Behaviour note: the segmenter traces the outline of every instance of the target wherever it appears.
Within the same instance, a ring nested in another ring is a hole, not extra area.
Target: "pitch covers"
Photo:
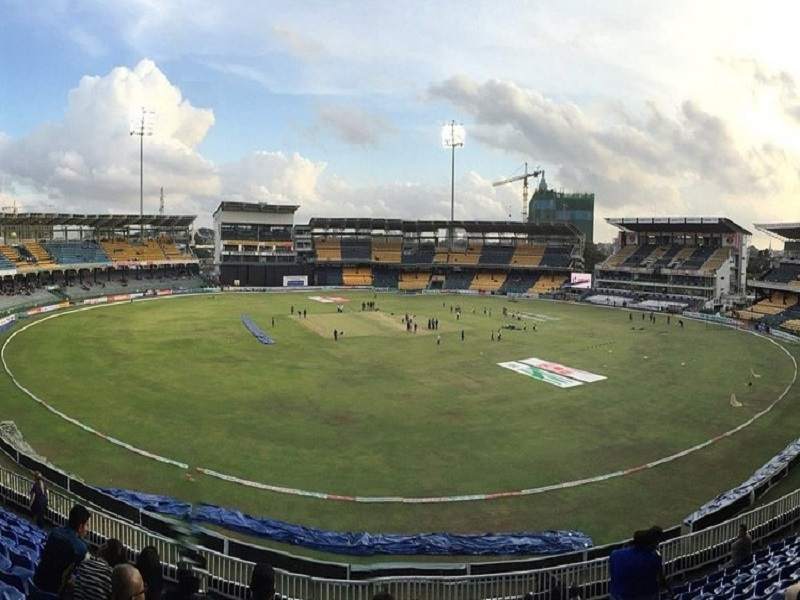
[[[585,383],[592,383],[604,380],[607,377],[586,371],[569,367],[561,364],[533,357],[516,361],[497,363],[502,367],[561,388],[576,387]]]

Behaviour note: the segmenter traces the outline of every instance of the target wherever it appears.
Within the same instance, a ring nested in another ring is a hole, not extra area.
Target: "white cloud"
[[[30,188],[49,205],[55,204],[62,211],[138,211],[139,179],[139,139],[129,135],[129,120],[131,113],[144,106],[156,111],[155,135],[145,138],[145,195],[149,210],[154,211],[159,187],[164,187],[177,208],[195,206],[189,198],[210,195],[218,192],[219,184],[214,165],[198,152],[197,147],[214,124],[212,110],[194,107],[150,60],[142,60],[135,68],[117,67],[104,76],[86,76],[68,93],[67,107],[62,121],[42,125],[28,135],[0,143],[0,165],[8,175]]]
[[[508,81],[491,80],[480,83],[466,77],[455,77],[432,86],[429,91],[433,97],[446,100],[474,118],[474,136],[484,144],[512,153],[533,157],[557,169],[557,180],[568,188],[595,192],[597,197],[596,223],[603,238],[611,232],[600,218],[617,214],[636,215],[731,215],[747,226],[763,217],[764,206],[796,187],[798,157],[761,141],[740,139],[726,120],[704,110],[693,101],[682,101],[669,113],[651,105],[642,113],[629,113],[618,107],[613,111],[588,113],[574,103],[552,99]]]
[[[360,108],[338,104],[326,104],[318,108],[318,115],[317,128],[331,132],[334,136],[348,144],[356,146],[376,146],[385,135],[393,133],[394,129],[386,119],[382,116]]]

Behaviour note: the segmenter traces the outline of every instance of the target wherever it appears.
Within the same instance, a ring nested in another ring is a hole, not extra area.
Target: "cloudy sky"
[[[154,136],[145,139],[145,210],[157,211],[159,187],[164,186],[168,212],[196,213],[204,223],[221,198],[301,204],[301,216],[446,217],[449,212],[449,153],[440,147],[439,127],[452,118],[466,126],[468,143],[456,153],[456,218],[519,218],[520,186],[491,187],[491,181],[519,173],[524,161],[544,167],[551,187],[596,193],[596,239],[610,239],[614,232],[601,221],[606,216],[729,216],[748,228],[758,221],[800,220],[800,54],[796,34],[800,6],[798,2],[672,1],[384,2],[305,2],[122,0],[115,1],[0,0],[0,202],[27,210],[101,212],[138,211],[138,140],[129,136],[129,116],[143,106],[155,111]]]

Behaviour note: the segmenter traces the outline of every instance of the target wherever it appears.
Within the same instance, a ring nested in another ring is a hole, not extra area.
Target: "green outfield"
[[[591,534],[597,543],[613,541],[654,522],[670,526],[714,495],[739,483],[795,436],[800,399],[794,389],[768,414],[743,431],[671,463],[602,482],[522,497],[424,505],[366,504],[298,497],[244,487],[196,473],[195,467],[203,467],[253,481],[340,495],[420,497],[497,493],[554,484],[634,467],[706,441],[736,426],[773,402],[793,379],[794,365],[781,348],[768,340],[723,327],[687,321],[684,328],[660,315],[655,324],[622,310],[530,300],[512,301],[502,298],[336,292],[348,302],[320,303],[305,293],[208,295],[124,304],[67,313],[22,331],[8,346],[4,357],[19,382],[60,410],[102,432],[149,451],[190,464],[191,473],[129,453],[52,415],[2,377],[3,418],[15,420],[32,446],[60,466],[97,485],[123,487],[231,506],[256,514],[336,530],[400,531],[512,531],[575,528]],[[606,379],[564,389],[497,365],[535,357],[602,376]],[[247,313],[277,343],[260,345],[240,322]],[[406,331],[404,315],[414,315],[418,333]],[[361,312],[364,301],[376,301],[379,312]],[[427,331],[429,318],[439,319],[439,332]],[[450,306],[463,308],[460,320]],[[346,333],[335,342],[332,330]],[[520,317],[503,317],[503,308]]]

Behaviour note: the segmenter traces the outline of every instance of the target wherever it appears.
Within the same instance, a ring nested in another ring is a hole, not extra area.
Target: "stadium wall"
[[[310,265],[292,264],[231,264],[221,263],[220,268],[220,283],[224,286],[233,286],[237,280],[238,285],[244,287],[283,287],[283,278],[289,276],[305,276],[313,281],[313,269]]]

